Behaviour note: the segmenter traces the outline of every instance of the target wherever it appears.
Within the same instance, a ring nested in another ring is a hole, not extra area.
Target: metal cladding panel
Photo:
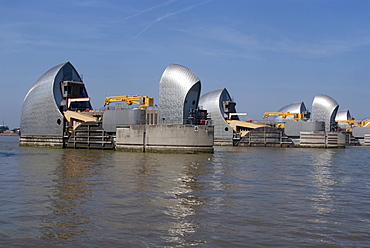
[[[337,102],[329,96],[321,94],[318,94],[314,99],[312,106],[312,120],[315,121],[324,121],[325,123],[325,131],[331,131],[333,125],[335,125],[335,119],[339,106]]]
[[[351,120],[352,118],[350,113],[349,110],[341,110],[337,112],[335,119],[335,121],[344,120]],[[338,126],[341,128],[350,128],[351,126],[347,123],[338,123]]]
[[[25,97],[23,102],[21,118],[21,136],[63,136],[63,114],[60,112],[59,107],[63,99],[60,87],[60,82],[64,80],[82,81],[76,70],[74,68],[68,61],[52,68],[40,77],[28,92]]]
[[[284,133],[289,137],[298,137],[300,136],[300,132],[304,132],[321,131],[325,131],[325,123],[323,122],[311,122],[300,121],[296,122],[288,122],[285,124]]]
[[[199,106],[207,111],[209,115],[213,122],[214,128],[214,135],[215,139],[228,139],[233,137],[233,128],[225,120],[225,115],[222,104],[223,101],[233,101],[225,87],[220,89],[214,90],[205,94],[200,97]]]
[[[301,113],[307,111],[305,104],[302,102],[294,102],[296,103],[292,103],[281,108],[278,112],[284,112],[297,113]],[[280,122],[295,121],[291,118],[283,118],[280,116],[278,116],[274,118],[275,123],[276,122]]]
[[[198,77],[189,69],[180,65],[172,64],[166,68],[160,80],[160,93],[159,97],[160,109],[160,122],[170,124],[183,124],[186,120],[188,116],[188,113],[191,108],[196,109],[198,105],[201,87],[201,83]]]
[[[351,120],[352,118],[350,113],[349,110],[341,110],[337,112],[335,120]]]
[[[370,127],[353,127],[352,135],[356,138],[364,138],[366,134],[370,134]]]
[[[103,118],[103,129],[107,132],[116,132],[116,126],[119,125],[136,125],[145,124],[145,110],[137,109],[122,109],[120,110],[108,110],[104,111]]]

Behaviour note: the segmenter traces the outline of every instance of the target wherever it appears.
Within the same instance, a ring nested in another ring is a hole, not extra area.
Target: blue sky
[[[264,112],[275,111],[292,102],[303,101],[309,110],[316,94],[327,94],[338,102],[341,110],[348,109],[357,120],[370,116],[370,100],[368,96],[370,77],[369,63],[370,53],[370,1],[288,0],[146,0],[62,0],[0,0],[0,80],[2,87],[0,94],[0,121],[12,128],[19,126],[23,98],[40,76],[54,66],[69,60],[82,76],[95,109],[102,107],[105,96],[134,94],[151,96],[158,103],[159,80],[166,67],[171,63],[180,64],[189,68],[199,77],[202,83],[202,93],[225,87],[237,103],[237,112],[248,112],[248,119],[261,120]]]

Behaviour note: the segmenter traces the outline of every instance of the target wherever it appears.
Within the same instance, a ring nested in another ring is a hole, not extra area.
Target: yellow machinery
[[[126,102],[126,105],[131,105],[134,103],[140,105],[141,110],[142,109],[146,109],[146,108],[154,105],[154,98],[151,98],[147,96],[129,95],[125,95],[127,96],[118,96],[106,97],[104,102],[104,106],[105,106],[113,102]]]
[[[298,121],[304,119],[305,115],[305,114],[298,113],[284,112],[265,112],[263,118],[267,118],[271,116],[280,116],[285,119],[285,118],[289,117],[294,119],[294,121]],[[275,125],[277,126],[275,127],[284,128],[285,126],[285,124],[283,123],[279,123]]]
[[[366,120],[362,122],[362,126],[366,127],[369,126],[370,122],[370,118],[366,119]]]
[[[336,120],[337,123],[346,123],[350,125],[351,126],[355,124],[357,124],[358,127],[365,127],[369,126],[370,122],[370,118],[369,118],[364,121],[358,120]]]
[[[285,119],[285,118],[289,117],[294,119],[294,121],[302,120],[304,118],[304,114],[298,113],[282,112],[265,112],[263,118],[267,118],[271,116],[280,116]]]

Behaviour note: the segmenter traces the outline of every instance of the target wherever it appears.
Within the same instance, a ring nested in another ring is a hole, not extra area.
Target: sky
[[[236,103],[237,111],[249,113],[241,119],[262,120],[263,112],[276,111],[290,103],[303,101],[310,111],[314,97],[318,94],[328,95],[339,103],[339,110],[349,109],[354,119],[362,119],[370,116],[369,84],[370,80],[370,1],[364,0],[351,1],[343,0],[127,0],[35,0],[31,1],[17,0],[0,0],[0,105],[0,123],[13,128],[19,127],[23,100],[28,91],[43,74],[54,66],[67,61],[71,62],[82,77],[94,108],[100,109],[106,96],[137,94],[152,97],[159,103],[159,82],[163,72],[169,64],[180,64],[194,72],[202,82],[201,95],[216,89],[226,88]]]

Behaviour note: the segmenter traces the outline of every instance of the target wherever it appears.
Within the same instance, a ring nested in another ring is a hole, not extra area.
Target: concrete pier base
[[[345,148],[347,144],[348,146],[349,140],[349,135],[344,133],[333,132],[319,131],[313,131],[309,132],[300,132],[300,142],[299,147],[312,148]]]
[[[116,130],[116,150],[129,151],[154,152],[186,153],[212,153],[214,150],[213,146],[214,132],[213,126],[199,125],[182,125],[178,124],[168,125],[162,124],[164,125],[138,125],[118,126]]]
[[[43,147],[62,148],[63,148],[63,137],[59,136],[58,137],[48,136],[21,136],[19,142],[20,146],[24,146]]]

